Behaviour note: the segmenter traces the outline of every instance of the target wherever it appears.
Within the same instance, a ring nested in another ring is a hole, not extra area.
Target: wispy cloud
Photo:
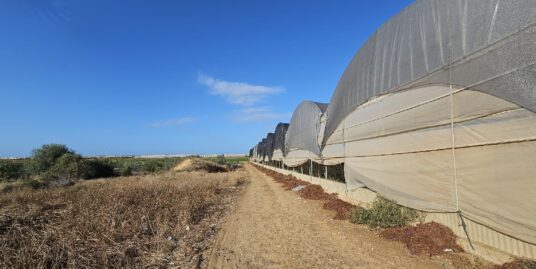
[[[279,87],[272,87],[268,86],[254,85],[243,82],[233,82],[220,80],[203,74],[199,74],[198,79],[199,83],[206,86],[210,89],[211,94],[218,95],[224,97],[229,103],[244,106],[252,106],[267,96],[283,92],[285,88]]]
[[[289,113],[277,113],[266,107],[259,108],[246,108],[239,111],[233,116],[233,121],[240,123],[245,123],[258,122],[272,120],[286,120],[292,115]]]
[[[190,123],[195,122],[195,119],[190,117],[182,117],[180,118],[172,119],[154,122],[147,125],[150,127],[157,128],[164,127],[181,125]]]

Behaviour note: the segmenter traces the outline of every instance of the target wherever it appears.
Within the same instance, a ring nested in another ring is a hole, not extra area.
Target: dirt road
[[[427,258],[411,256],[401,244],[381,239],[371,231],[346,221],[331,220],[334,213],[323,209],[320,202],[302,199],[293,192],[285,191],[273,180],[254,168],[248,163],[245,167],[251,181],[236,209],[220,232],[209,261],[209,268],[413,268],[439,268],[438,264]]]

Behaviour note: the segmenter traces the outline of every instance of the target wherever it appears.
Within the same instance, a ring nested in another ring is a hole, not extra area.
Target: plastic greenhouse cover
[[[304,101],[297,107],[292,116],[286,135],[286,151],[287,153],[294,150],[306,150],[318,156],[320,155],[320,145],[318,144],[317,137],[320,132],[320,119],[327,107],[327,104],[313,102],[311,101]]]
[[[274,150],[280,149],[278,150],[284,151],[285,147],[285,138],[289,124],[287,123],[280,123],[276,126],[275,131],[275,135]]]
[[[265,153],[268,160],[272,160],[271,159],[273,155],[274,146],[275,138],[275,134],[273,133],[268,133],[266,138],[265,149]]]
[[[387,93],[430,84],[451,84],[491,94],[536,112],[536,101],[534,89],[536,82],[536,6],[534,0],[499,1],[483,0],[460,1],[456,0],[418,0],[379,28],[357,53],[344,72],[327,107],[327,121],[324,142],[328,139],[348,113],[371,98]],[[452,73],[449,77],[449,66]]]

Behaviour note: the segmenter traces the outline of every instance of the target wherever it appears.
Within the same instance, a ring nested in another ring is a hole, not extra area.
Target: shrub
[[[216,159],[215,160],[216,163],[222,165],[226,165],[227,163],[227,162],[224,155],[217,155]]]
[[[107,160],[92,159],[85,159],[81,164],[79,177],[85,179],[104,178],[116,176],[116,174],[114,170],[114,166]]]
[[[148,161],[144,163],[143,167],[143,171],[144,170],[148,172],[155,172],[160,170],[163,168],[163,164],[157,160],[148,160]]]
[[[80,155],[73,153],[67,153],[56,159],[51,167],[42,173],[40,177],[45,181],[66,180],[73,181],[77,179],[82,178],[87,171],[85,171],[82,157]]]
[[[25,169],[23,164],[21,163],[10,160],[0,160],[0,181],[11,181],[19,179],[25,177]]]
[[[120,173],[121,176],[131,176],[132,174],[132,170],[130,166],[125,166],[121,168]]]
[[[84,179],[101,178],[115,176],[114,168],[109,161],[94,159],[85,159],[74,151],[68,148],[67,146],[58,144],[47,144],[39,148],[34,150],[31,160],[31,164],[33,172],[46,182],[56,181],[60,180],[73,181],[80,179]]]
[[[61,157],[66,154],[75,154],[75,152],[64,145],[58,144],[44,144],[41,148],[33,150],[31,160],[33,172],[37,174],[48,171],[50,169],[54,166],[57,160]]]
[[[405,226],[418,219],[420,215],[418,211],[405,207],[399,205],[394,202],[378,196],[373,202],[369,209],[359,208],[353,209],[350,214],[350,220],[354,223],[361,224],[365,224],[371,228],[375,228],[379,227],[384,228]]]

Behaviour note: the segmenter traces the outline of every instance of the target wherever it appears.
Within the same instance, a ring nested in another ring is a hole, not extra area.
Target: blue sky
[[[85,155],[168,154],[193,153],[243,153],[274,129],[278,121],[288,122],[295,107],[303,100],[328,102],[344,69],[358,49],[379,26],[413,1],[408,0],[332,1],[267,1],[245,0],[228,1],[218,0],[171,1],[45,0],[1,0],[0,5],[0,156],[28,156],[32,149],[46,143],[63,143]]]

